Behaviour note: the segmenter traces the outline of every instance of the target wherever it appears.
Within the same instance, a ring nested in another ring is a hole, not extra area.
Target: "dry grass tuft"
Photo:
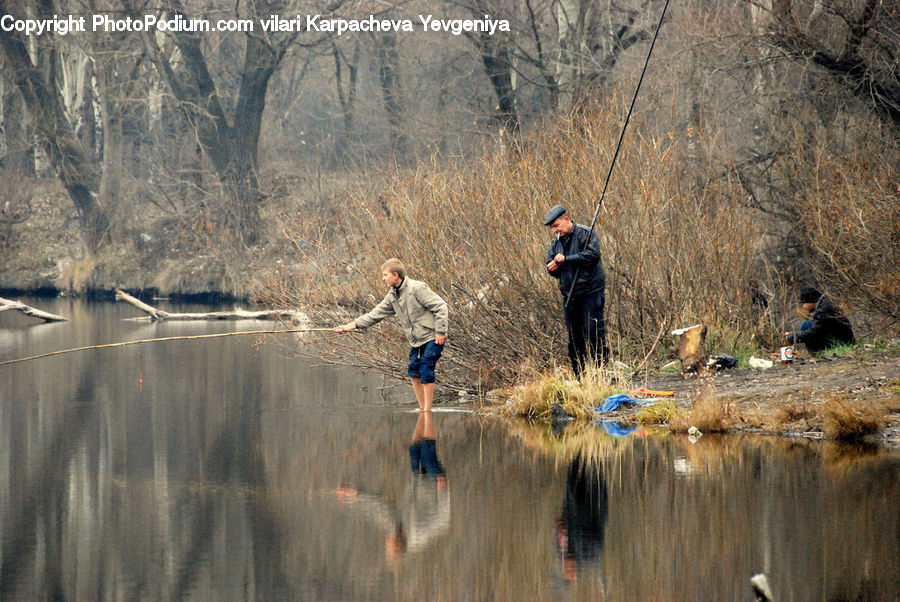
[[[900,378],[897,378],[885,383],[881,387],[882,392],[893,394],[900,393]]]
[[[803,420],[807,420],[814,415],[806,404],[800,404],[793,401],[789,401],[775,411],[774,416],[775,423],[778,425],[783,425]]]
[[[703,433],[715,432],[725,432],[730,428],[732,421],[731,417],[730,404],[725,401],[716,397],[711,380],[706,379],[701,381],[698,392],[695,396],[692,406],[688,412],[675,415],[670,423],[670,428],[676,432],[687,432],[693,425]]]
[[[593,419],[593,408],[599,406],[607,396],[626,391],[631,386],[628,378],[620,369],[611,368],[589,368],[579,381],[569,370],[558,370],[551,374],[540,376],[508,392],[506,404],[501,408],[501,414],[527,417],[533,419],[546,420],[550,419],[551,407],[555,404],[560,404],[567,413],[577,419]]]
[[[657,402],[652,405],[642,408],[637,414],[635,418],[640,424],[656,424],[661,425],[670,423],[674,418],[682,413],[682,412],[673,401],[666,400]]]
[[[731,419],[727,404],[712,397],[705,397],[697,400],[688,412],[674,416],[670,423],[671,429],[676,432],[687,432],[691,426],[696,426],[702,433],[719,432],[726,432],[731,425]]]
[[[824,419],[824,433],[830,438],[842,441],[858,441],[867,435],[879,432],[884,427],[884,419],[883,410],[871,406],[847,401],[835,396],[830,399],[823,405],[822,412]]]

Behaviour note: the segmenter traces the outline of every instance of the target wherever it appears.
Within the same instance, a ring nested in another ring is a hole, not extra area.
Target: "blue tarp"
[[[651,405],[654,400],[638,400],[626,394],[616,394],[608,397],[599,408],[594,408],[594,413],[605,413],[610,412],[616,409],[623,403],[629,403],[641,405]]]
[[[600,424],[609,435],[616,437],[621,437],[629,434],[634,431],[636,427],[624,427],[613,421],[605,421],[599,420],[594,423],[596,424]]]

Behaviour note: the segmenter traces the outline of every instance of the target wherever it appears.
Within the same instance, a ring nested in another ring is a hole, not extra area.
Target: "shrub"
[[[492,388],[518,381],[524,375],[548,372],[566,353],[566,334],[556,282],[545,274],[546,252],[552,236],[540,223],[549,205],[563,203],[579,223],[590,223],[617,133],[611,107],[585,119],[577,127],[551,126],[524,141],[518,154],[486,156],[478,163],[445,167],[423,166],[415,172],[368,180],[344,200],[347,209],[322,231],[294,231],[294,240],[312,241],[305,252],[305,264],[272,285],[266,295],[279,303],[308,307],[315,318],[327,323],[342,322],[369,309],[385,293],[377,276],[384,258],[395,256],[405,261],[411,277],[425,281],[451,304],[451,330],[441,370],[441,382],[456,388]],[[736,183],[707,167],[687,164],[684,134],[654,136],[636,132],[626,142],[617,167],[614,194],[607,198],[596,227],[607,277],[607,324],[613,356],[635,366],[666,348],[661,342],[671,327],[701,321],[728,333],[730,339],[750,336],[752,316],[746,294],[757,235],[745,210],[731,200],[741,195]],[[405,352],[393,329],[368,338],[364,346],[331,340],[315,350],[324,360],[397,372]],[[696,132],[692,144],[706,144]]]
[[[844,441],[858,441],[867,435],[879,432],[884,424],[884,418],[882,413],[879,409],[843,400],[839,397],[833,397],[824,404],[822,411],[824,418],[824,434],[831,438]]]
[[[588,368],[578,381],[569,370],[558,370],[550,374],[534,378],[504,393],[506,401],[500,413],[515,416],[521,416],[537,419],[549,419],[553,404],[560,404],[567,413],[577,419],[592,419],[594,415],[593,408],[600,406],[607,396],[622,392],[630,387],[627,377],[618,369],[611,367],[610,369]]]
[[[900,191],[897,168],[900,163],[900,152],[895,138],[881,136],[862,123],[857,127],[839,133],[847,138],[839,144],[833,141],[811,149],[803,132],[798,132],[793,147],[789,148],[780,164],[783,177],[791,183],[794,204],[793,211],[797,218],[795,232],[806,257],[809,270],[822,285],[856,312],[868,314],[883,331],[885,325],[895,332],[900,323],[900,273],[896,268],[900,253]]]

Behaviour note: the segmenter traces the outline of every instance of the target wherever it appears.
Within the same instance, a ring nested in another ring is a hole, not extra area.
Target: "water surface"
[[[900,459],[896,452],[854,449],[818,442],[707,436],[696,442],[637,431],[617,438],[600,429],[586,436],[518,423],[506,424],[462,412],[435,412],[429,421],[410,410],[416,406],[407,386],[383,394],[381,377],[313,365],[286,355],[282,347],[243,337],[182,341],[69,354],[0,367],[0,599],[441,600],[582,599],[601,600],[751,600],[750,576],[765,571],[778,600],[897,599],[900,583]],[[122,320],[137,314],[129,305],[25,298],[25,302],[71,318],[70,323],[41,325],[23,317],[0,314],[0,360],[90,344],[267,327],[261,322],[140,323]],[[179,306],[178,311],[202,311],[210,308]]]

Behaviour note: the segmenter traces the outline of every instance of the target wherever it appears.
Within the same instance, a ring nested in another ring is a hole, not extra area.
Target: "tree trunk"
[[[50,313],[24,304],[20,302],[0,298],[0,312],[8,310],[15,310],[29,316],[49,322],[67,321],[68,319],[62,316]]]
[[[343,119],[343,131],[335,145],[335,153],[338,160],[343,160],[345,156],[349,142],[352,138],[353,124],[355,117],[356,94],[358,71],[358,64],[360,53],[360,45],[358,39],[354,43],[354,47],[352,60],[347,60],[336,44],[332,42],[332,52],[335,62],[335,76],[338,98],[341,108]],[[348,73],[346,88],[342,76],[344,63],[347,67]]]
[[[100,177],[95,165],[85,153],[65,116],[56,90],[46,84],[41,74],[31,61],[20,35],[14,31],[0,36],[0,45],[5,59],[0,64],[5,74],[21,92],[39,140],[77,210],[82,234],[88,252],[96,251],[108,235],[109,222],[105,213],[96,200]],[[7,14],[0,8],[0,17]]]
[[[257,35],[247,35],[238,101],[234,113],[233,125],[229,124],[201,47],[201,37],[194,33],[181,33],[174,38],[186,70],[183,75],[187,82],[183,84],[157,46],[154,36],[148,34],[145,39],[153,54],[158,69],[193,124],[203,151],[209,158],[222,186],[224,199],[223,210],[227,224],[247,245],[256,242],[259,236],[259,191],[257,153],[261,123],[269,80],[287,48],[287,44],[275,47]],[[177,13],[182,13],[179,3],[172,3],[178,6]]]
[[[376,50],[379,72],[379,80],[382,93],[383,102],[389,125],[389,144],[391,157],[395,160],[400,158],[406,153],[407,141],[402,129],[403,120],[397,71],[399,60],[396,44],[396,37],[394,33],[381,33],[376,40]]]
[[[505,134],[512,136],[518,133],[520,126],[519,116],[517,111],[516,102],[509,51],[503,40],[497,39],[484,33],[475,38],[475,43],[479,50],[484,70],[490,81],[497,100],[497,107],[495,116]]]
[[[233,311],[215,312],[180,313],[167,312],[149,305],[121,290],[116,289],[116,297],[134,306],[143,312],[149,315],[145,318],[136,318],[136,320],[162,321],[166,320],[177,321],[202,320],[226,320],[230,321],[243,320],[286,320],[292,323],[308,326],[309,318],[305,313],[293,310],[270,310],[250,311],[239,309]],[[0,305],[0,312],[4,308]]]
[[[9,86],[0,77],[0,133],[3,137],[0,141],[0,164],[13,174],[27,176],[34,176],[34,147],[30,121],[26,113],[21,95],[15,86]]]

